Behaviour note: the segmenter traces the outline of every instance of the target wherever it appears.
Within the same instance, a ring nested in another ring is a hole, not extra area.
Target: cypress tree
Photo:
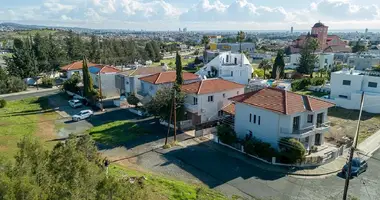
[[[82,70],[83,76],[84,94],[85,97],[89,99],[92,99],[94,95],[94,91],[92,79],[87,65],[87,60],[85,56],[83,59],[83,65]]]

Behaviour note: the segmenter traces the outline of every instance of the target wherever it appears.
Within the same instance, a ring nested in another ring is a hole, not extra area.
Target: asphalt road
[[[286,199],[309,200],[332,199],[330,200],[342,199],[344,184],[344,179],[336,175],[325,178],[314,178],[302,179],[270,172],[254,167],[243,161],[229,156],[223,153],[210,149],[205,145],[201,145],[192,146],[172,151],[163,155],[167,159],[174,163],[181,163],[180,167],[210,187],[220,190],[229,195],[238,195],[246,197],[259,197],[265,199],[276,199],[281,200]],[[367,171],[351,180],[350,185],[349,194],[354,196],[362,200],[367,200],[380,199],[380,193],[379,189],[380,181],[380,151],[379,149],[368,162],[369,167]],[[230,190],[231,186],[237,190]]]
[[[39,97],[48,96],[50,95],[59,93],[59,89],[51,91],[44,91],[32,93],[22,94],[16,95],[5,97],[2,98],[6,100],[8,101],[17,100],[19,100],[32,97]]]

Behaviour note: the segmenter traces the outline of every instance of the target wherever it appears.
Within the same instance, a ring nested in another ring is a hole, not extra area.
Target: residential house
[[[244,54],[227,52],[221,53],[207,64],[199,70],[196,74],[201,76],[202,79],[209,78],[214,78],[218,77],[226,80],[241,84],[248,84],[252,76],[253,69],[250,63]]]
[[[365,54],[363,55],[358,55],[352,56],[348,58],[348,64],[349,66],[353,66],[355,69],[356,70],[362,70],[371,69],[372,67],[380,65],[380,55],[375,55]]]
[[[233,53],[239,53],[240,51],[240,43],[210,43],[210,50],[216,51],[217,50],[223,52],[229,51]],[[241,44],[241,48],[243,52],[247,52],[250,56],[251,57],[253,57],[255,50],[255,44],[251,42],[244,42],[242,43]]]
[[[243,139],[247,136],[252,136],[271,144],[274,148],[278,148],[278,142],[281,138],[286,137],[294,138],[302,142],[307,150],[314,146],[318,146],[324,144],[324,134],[329,128],[327,117],[328,108],[334,106],[334,104],[314,97],[298,94],[280,89],[268,87],[260,90],[240,95],[230,98],[235,103],[228,107],[230,113],[234,114],[234,129],[238,137]]]
[[[64,73],[63,78],[65,78],[70,79],[73,74],[79,74],[82,78],[83,74],[82,73],[83,61],[77,61],[70,64],[64,66],[60,68],[63,73]],[[99,64],[96,64],[88,62],[87,65],[89,67],[95,66]]]
[[[334,103],[339,106],[348,109],[360,109],[361,96],[364,91],[365,97],[363,109],[364,111],[372,113],[380,113],[380,72],[371,72],[359,71],[344,69],[344,70],[336,72],[331,73],[330,88],[331,88],[330,99]]]
[[[221,110],[232,102],[228,98],[244,93],[244,85],[225,80],[218,78],[213,79],[208,79],[200,81],[182,85],[182,91],[186,93],[185,102],[185,106],[187,113],[187,118],[192,120],[193,124],[194,125],[217,119],[222,116]]]
[[[315,70],[327,68],[325,69],[332,69],[334,65],[334,54],[332,53],[316,53],[317,57],[317,60],[315,64]],[[301,57],[301,54],[297,53],[298,54],[291,54],[290,56],[289,63],[286,63],[286,64],[285,68],[290,69],[297,69],[295,68],[299,67],[299,61]]]
[[[141,92],[141,82],[139,78],[166,71],[167,70],[163,67],[138,67],[140,68],[125,71],[117,74],[116,77],[115,87],[120,91],[120,94],[122,94],[126,96],[129,94],[137,94],[140,90]]]
[[[168,87],[172,87],[173,86],[176,79],[176,71],[167,71],[165,72],[161,72],[157,73],[147,76],[139,78],[141,82],[141,91],[138,93],[144,96],[148,96],[153,97],[160,88]],[[183,72],[183,76],[184,84],[195,82],[200,80],[199,76],[195,74],[186,72]]]
[[[89,67],[89,71],[95,87],[100,88],[101,86],[101,92],[102,96],[109,97],[113,97],[118,96],[120,95],[119,91],[115,86],[115,77],[120,71],[120,70],[112,66],[104,65],[96,65],[98,66],[93,66]]]

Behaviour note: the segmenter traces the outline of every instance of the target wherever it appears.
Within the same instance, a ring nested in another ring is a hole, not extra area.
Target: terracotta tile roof
[[[139,68],[131,70],[124,71],[119,74],[122,74],[127,76],[144,75],[148,75],[155,74],[160,72],[164,72],[165,70],[161,67],[139,67]]]
[[[165,71],[167,72],[162,72],[150,75],[150,76],[143,77],[139,78],[140,80],[151,83],[156,84],[170,83],[175,81],[176,77],[176,72],[174,71]],[[199,79],[198,75],[192,74],[194,73],[183,72],[183,78],[185,81],[188,80],[194,80]]]
[[[104,74],[109,73],[116,73],[121,71],[113,66],[105,65],[95,65],[97,66],[93,66],[89,67],[89,71],[94,74],[98,74],[100,73]]]
[[[222,111],[223,111],[229,114],[235,115],[235,105],[236,104],[232,103],[227,106],[223,108],[222,107]]]
[[[247,104],[264,109],[283,114],[288,115],[300,112],[309,111],[314,111],[331,107],[335,106],[335,104],[319,99],[310,96],[297,94],[292,92],[287,91],[275,88],[268,87],[260,90],[229,98],[233,101]]]
[[[182,89],[184,93],[202,94],[215,93],[225,91],[242,88],[244,88],[244,85],[243,85],[225,80],[221,79],[207,79],[201,81],[182,85]]]
[[[60,68],[60,69],[64,71],[77,70],[82,69],[83,63],[83,61],[77,61],[75,62],[74,62],[70,64],[64,66]],[[97,64],[96,64],[89,62],[87,63],[88,67],[99,65]]]

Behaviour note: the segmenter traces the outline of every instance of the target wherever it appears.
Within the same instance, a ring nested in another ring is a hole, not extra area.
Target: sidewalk
[[[198,138],[193,138],[192,142],[188,141],[183,145],[187,146],[189,145],[200,144],[207,145],[208,147],[221,152],[229,156],[237,158],[246,162],[254,166],[267,171],[272,172],[281,173],[297,177],[304,178],[322,178],[338,174],[346,163],[348,158],[348,151],[345,151],[343,155],[339,157],[335,160],[329,163],[314,168],[310,168],[298,169],[299,168],[291,169],[290,167],[286,167],[268,164],[248,156],[242,153],[229,148],[218,144],[212,141],[212,139]],[[377,150],[380,146],[380,130],[368,138],[359,145],[360,152],[355,153],[354,157],[360,156],[360,154],[367,156],[368,159],[372,153]]]
[[[5,94],[0,95],[0,98],[10,97],[13,96],[29,94],[35,93],[39,93],[53,91],[57,91],[60,89],[56,87],[52,87],[54,88],[39,88],[39,90],[38,90],[35,88],[28,88],[26,91],[20,92],[15,93]]]

